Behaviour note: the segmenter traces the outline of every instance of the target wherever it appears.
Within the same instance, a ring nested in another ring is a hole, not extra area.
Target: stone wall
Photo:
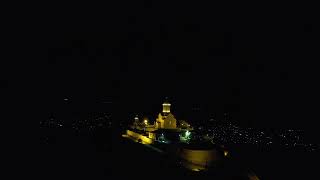
[[[153,142],[153,140],[149,138],[148,137],[132,131],[128,130],[127,131],[127,135],[134,139],[138,140],[137,141],[141,140],[141,142],[148,144],[152,144]]]
[[[207,150],[200,150],[184,149],[184,148],[180,150],[179,155],[183,160],[191,164],[196,165],[197,165],[199,169],[205,169],[213,164],[217,163],[217,162],[223,158],[219,152],[215,149]]]

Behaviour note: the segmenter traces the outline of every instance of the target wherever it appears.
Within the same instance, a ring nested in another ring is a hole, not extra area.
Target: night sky
[[[112,113],[130,115],[135,112],[148,114],[154,117],[160,111],[163,98],[168,96],[173,105],[173,112],[179,117],[187,119],[193,106],[200,107],[202,113],[206,115],[214,114],[221,119],[224,112],[229,112],[233,121],[242,126],[261,127],[283,127],[314,128],[319,118],[318,108],[319,96],[318,79],[319,71],[315,61],[319,59],[319,28],[314,17],[314,11],[301,8],[259,6],[255,9],[235,7],[231,7],[224,11],[218,6],[179,4],[168,6],[147,1],[142,3],[132,2],[118,11],[109,6],[104,11],[91,9],[89,14],[80,10],[76,13],[69,13],[67,8],[57,15],[52,15],[42,47],[44,54],[45,67],[41,75],[42,97],[46,99],[45,112],[51,112],[62,107],[58,104],[66,97],[70,97],[79,111],[95,111],[94,106],[89,105],[99,99],[106,99],[112,102]]]

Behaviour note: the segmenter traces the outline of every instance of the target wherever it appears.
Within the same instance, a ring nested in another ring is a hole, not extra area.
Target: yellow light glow
[[[148,124],[148,120],[146,118],[144,121],[145,124]]]
[[[228,151],[224,151],[224,156],[228,156]]]

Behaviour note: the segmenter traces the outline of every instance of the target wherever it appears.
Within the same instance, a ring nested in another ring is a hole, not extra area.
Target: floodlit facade
[[[160,113],[159,112],[158,117],[156,120],[155,128],[160,129],[176,129],[177,127],[177,121],[173,114],[169,113],[168,115],[163,115]]]

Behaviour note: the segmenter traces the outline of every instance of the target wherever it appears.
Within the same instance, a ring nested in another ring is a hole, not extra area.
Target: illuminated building
[[[158,115],[154,123],[149,121],[145,117],[141,122],[138,117],[139,116],[135,116],[133,125],[131,125],[131,129],[129,133],[127,131],[127,135],[134,134],[131,132],[138,131],[143,131],[143,134],[139,133],[140,135],[145,137],[139,139],[143,139],[148,138],[152,140],[152,142],[156,141],[164,143],[165,143],[182,140],[180,141],[187,141],[190,136],[192,128],[190,124],[185,121],[181,120],[179,125],[177,125],[177,120],[173,114],[171,112],[171,106],[170,102],[166,99],[162,105],[162,112],[158,114]],[[138,135],[134,135],[134,138],[138,138]],[[151,141],[147,140],[149,144]]]
[[[177,127],[177,121],[173,114],[170,111],[171,104],[170,104],[167,99],[162,105],[163,107],[162,113],[160,113],[158,114],[158,118],[156,120],[155,128],[160,129],[176,129]]]
[[[224,160],[228,158],[230,161],[230,153],[224,146],[216,144],[211,141],[199,139],[199,137],[188,122],[184,120],[177,121],[171,111],[171,104],[166,100],[162,105],[162,110],[154,121],[151,121],[146,117],[139,119],[139,117],[135,115],[133,124],[130,129],[128,129],[123,137],[129,138],[142,144],[148,144],[148,147],[152,147],[153,149],[157,149],[176,156],[179,162],[180,166],[193,171],[207,171],[215,168],[219,166],[222,167],[224,164]]]

